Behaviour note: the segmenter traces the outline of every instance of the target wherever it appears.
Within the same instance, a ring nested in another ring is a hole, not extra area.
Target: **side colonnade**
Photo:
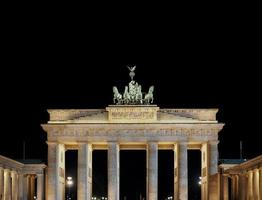
[[[44,192],[45,188],[44,171],[46,165],[42,164],[24,164],[11,159],[0,155],[0,200],[30,200],[36,198],[42,200],[44,200]]]
[[[221,196],[223,200],[233,199],[234,200],[258,200],[262,199],[262,155],[261,155],[253,159],[247,161],[238,165],[236,165],[228,169],[222,169],[227,166],[225,165],[220,166],[222,171],[221,174]]]

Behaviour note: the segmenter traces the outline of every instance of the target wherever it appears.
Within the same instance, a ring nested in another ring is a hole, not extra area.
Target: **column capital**
[[[188,142],[186,141],[180,141],[175,144],[182,145],[188,145]]]
[[[152,140],[148,141],[147,140],[147,144],[153,143],[157,143],[158,145],[158,141]]]
[[[208,144],[213,145],[218,145],[219,143],[219,141],[217,140],[212,141],[214,140],[210,141],[208,141]]]
[[[156,142],[148,142],[147,145],[149,147],[156,146],[154,147],[158,148],[158,143]]]
[[[4,172],[10,172],[12,171],[8,168],[4,168]]]
[[[237,175],[240,177],[247,177],[247,174],[245,173],[241,173]]]
[[[18,174],[17,171],[16,171],[12,169],[10,172],[11,172],[11,175],[17,175]]]
[[[37,172],[36,177],[42,176],[40,177],[44,176],[44,173],[38,173]]]
[[[119,141],[107,141],[108,144],[119,144]]]

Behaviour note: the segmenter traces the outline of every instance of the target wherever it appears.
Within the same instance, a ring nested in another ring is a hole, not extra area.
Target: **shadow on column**
[[[120,150],[120,199],[127,200],[141,200],[146,199],[146,150]]]
[[[78,158],[78,154],[77,150],[67,150],[65,153],[65,194],[66,200],[72,199],[71,200],[77,199],[77,168]],[[72,182],[68,181],[67,177],[72,177]]]

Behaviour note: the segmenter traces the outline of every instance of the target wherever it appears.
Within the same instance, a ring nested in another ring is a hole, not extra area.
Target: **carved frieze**
[[[108,111],[108,120],[111,122],[124,122],[129,123],[127,122],[138,123],[153,122],[157,120],[157,112],[159,109],[159,107],[155,106],[110,106],[105,109]]]
[[[203,137],[208,136],[217,136],[217,135],[220,130],[219,128],[211,128],[207,129],[195,128],[179,128],[181,127],[175,128],[163,128],[149,129],[151,128],[146,129],[142,128],[133,129],[123,128],[125,129],[117,128],[77,128],[71,127],[69,128],[51,128],[48,132],[48,137],[109,137],[107,138],[114,137],[149,137],[174,136],[185,136],[189,137],[194,136],[199,136]]]

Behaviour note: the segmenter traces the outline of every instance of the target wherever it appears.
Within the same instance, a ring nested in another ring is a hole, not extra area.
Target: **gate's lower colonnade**
[[[65,181],[65,168],[64,164],[65,152],[68,149],[73,150],[78,150],[78,176],[77,180],[78,190],[78,200],[91,199],[92,195],[92,150],[107,150],[108,154],[108,200],[119,200],[120,192],[119,188],[120,182],[120,177],[119,168],[120,158],[119,153],[121,149],[128,150],[139,150],[143,149],[147,151],[147,199],[152,200],[158,200],[158,150],[163,149],[172,149],[174,153],[174,199],[187,199],[188,195],[188,181],[187,172],[188,168],[187,163],[187,150],[192,149],[198,149],[202,151],[202,192],[207,191],[207,174],[216,173],[217,171],[217,141],[213,141],[204,143],[198,143],[191,144],[187,142],[169,143],[160,143],[152,141],[145,143],[122,143],[110,141],[110,142],[102,144],[90,143],[67,144],[55,142],[48,142],[48,161],[49,165],[48,170],[48,174],[53,174],[48,176],[48,193],[49,199],[64,199]],[[207,157],[213,157],[212,161]],[[209,199],[207,197],[202,199]],[[208,160],[207,164],[205,160]],[[202,195],[206,195],[203,192]]]
[[[78,200],[90,200],[92,191],[92,149],[108,149],[108,200],[119,200],[119,158],[120,160],[119,151],[122,149],[147,149],[147,200],[157,200],[158,188],[158,149],[172,149],[174,152],[174,199],[179,200],[188,200],[187,153],[187,149],[197,149],[201,150],[201,174],[202,178],[201,191],[201,198],[205,200],[209,199],[215,200],[214,195],[210,198],[209,177],[217,172],[217,164],[218,154],[217,150],[218,138],[218,132],[223,128],[223,124],[218,123],[216,120],[217,109],[160,109],[156,105],[141,106],[110,106],[105,109],[63,110],[49,110],[50,117],[50,121],[42,126],[47,133],[48,155],[47,189],[46,194],[48,200],[63,200],[65,193],[65,151],[68,149],[78,149]]]

